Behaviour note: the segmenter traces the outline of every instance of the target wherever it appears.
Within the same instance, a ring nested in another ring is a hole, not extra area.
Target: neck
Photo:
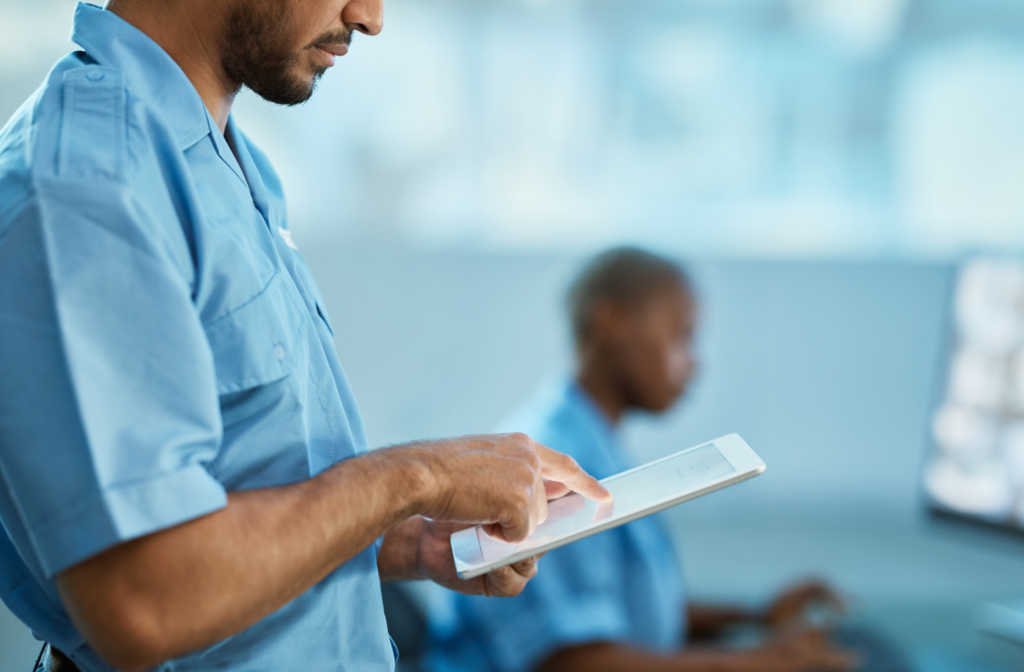
[[[612,426],[618,426],[628,407],[626,396],[622,391],[613,374],[606,366],[602,366],[597,362],[601,359],[597,357],[587,357],[581,354],[576,377],[577,384],[585,391],[602,411]]]
[[[223,22],[223,3],[174,1],[141,3],[128,0],[112,0],[106,8],[144,33],[160,46],[182,69],[200,96],[222,133],[225,131],[232,104],[240,87],[226,76],[221,59],[218,31]]]

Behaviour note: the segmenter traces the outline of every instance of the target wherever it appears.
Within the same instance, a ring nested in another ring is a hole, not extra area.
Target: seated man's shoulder
[[[578,412],[569,405],[541,397],[528,403],[507,417],[499,426],[499,432],[523,432],[539,443],[569,455],[578,461],[586,469],[594,443],[589,427],[582,420]]]

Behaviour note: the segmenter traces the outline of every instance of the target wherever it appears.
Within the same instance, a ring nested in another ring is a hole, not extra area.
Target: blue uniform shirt
[[[669,540],[655,518],[648,517],[553,550],[540,560],[538,574],[517,598],[499,599],[436,594],[432,600],[428,668],[436,672],[468,672],[476,670],[523,672],[533,669],[558,650],[587,642],[612,641],[655,651],[670,652],[683,646],[685,635],[685,603],[681,573]],[[584,470],[601,479],[629,468],[611,425],[590,398],[572,381],[543,388],[540,395],[501,425],[504,431],[522,431],[537,441],[573,456]]]
[[[72,625],[54,584],[55,574],[118,543],[182,523],[225,507],[226,492],[295,483],[366,450],[363,426],[333,345],[332,329],[315,283],[290,238],[280,182],[263,154],[231,123],[222,135],[186,75],[156,43],[109,11],[80,3],[75,14],[73,41],[83,49],[62,59],[0,133],[0,521],[0,598],[39,636],[70,655],[85,672],[109,671]],[[382,610],[374,547],[369,547],[292,603],[250,628],[210,648],[162,665],[160,670],[392,670],[395,661]]]

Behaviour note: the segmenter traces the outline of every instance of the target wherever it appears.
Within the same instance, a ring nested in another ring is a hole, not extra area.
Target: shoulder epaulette
[[[86,177],[99,177],[120,180],[124,176],[127,136],[127,106],[122,74],[120,70],[94,65],[69,70],[64,76],[63,109],[59,142],[58,173],[63,176]]]

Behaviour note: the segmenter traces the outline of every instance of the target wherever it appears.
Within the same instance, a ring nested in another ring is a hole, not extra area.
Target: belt
[[[36,672],[80,672],[79,668],[64,654],[50,645],[46,645],[42,654]]]

